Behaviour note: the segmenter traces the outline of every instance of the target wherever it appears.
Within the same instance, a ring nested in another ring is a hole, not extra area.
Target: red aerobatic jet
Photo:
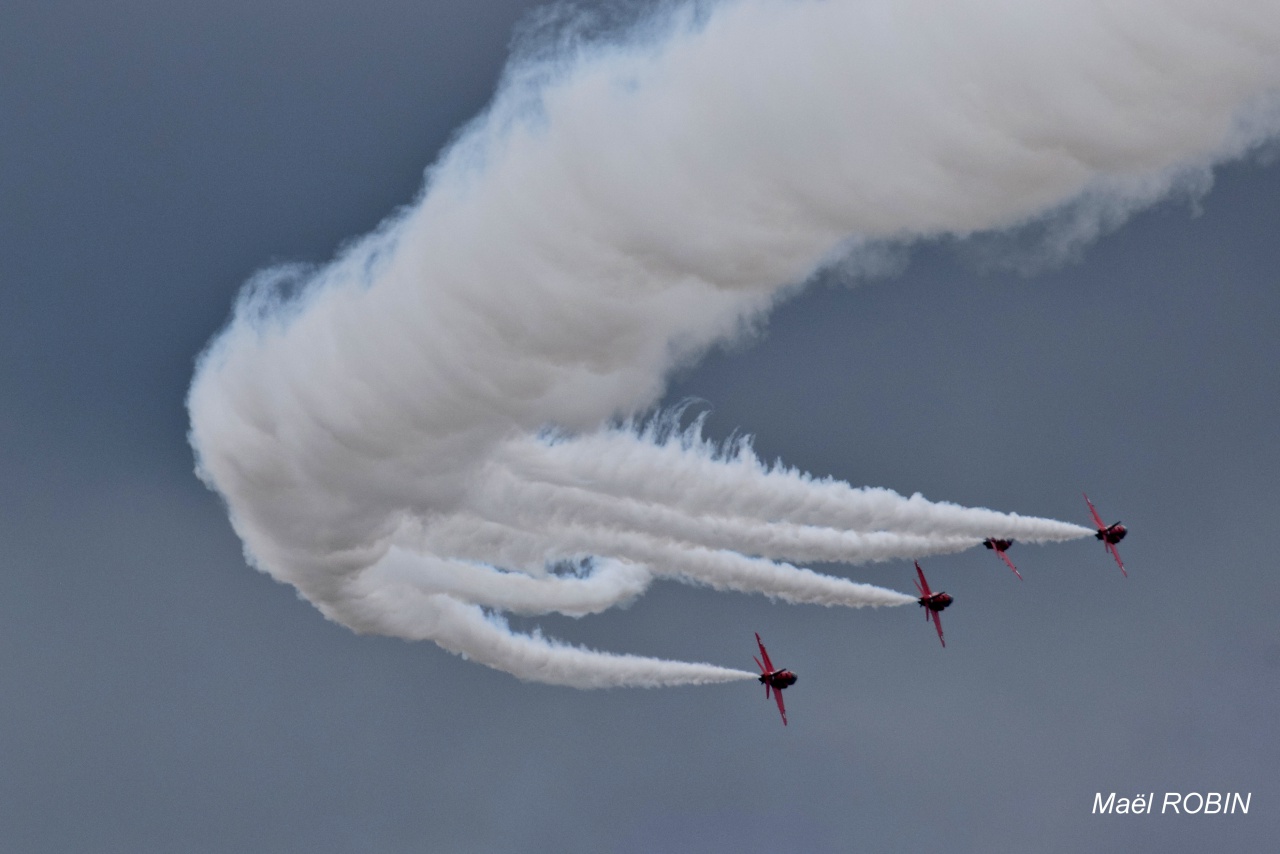
[[[1127,528],[1118,521],[1110,525],[1105,525],[1086,493],[1084,497],[1097,527],[1095,538],[1103,542],[1108,552],[1113,556],[1123,575],[1127,578],[1127,573],[1116,546],[1127,535]]]
[[[781,691],[798,681],[795,673],[785,669],[775,669],[758,633],[755,635],[763,663],[760,658],[753,658],[762,671],[758,680],[766,686],[766,699],[770,696],[771,690],[776,700],[784,726],[787,725],[786,712]]]
[[[926,620],[934,623],[941,643],[945,648],[945,642],[940,621],[940,612],[953,603],[953,597],[945,592],[932,592],[917,560],[915,566],[919,579],[916,583],[917,588],[921,595],[918,602],[921,607],[925,608]]]
[[[1004,539],[987,538],[983,541],[983,545],[990,550],[994,550],[999,558],[1007,565],[1020,580],[1023,579],[1019,571],[1006,554],[1007,550],[1014,544],[1014,540]]]

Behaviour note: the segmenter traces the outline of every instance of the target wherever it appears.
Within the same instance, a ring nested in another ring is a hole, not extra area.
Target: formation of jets
[[[784,727],[787,723],[785,707],[781,691],[797,682],[797,675],[789,670],[774,667],[758,632],[755,636],[761,657],[753,659],[762,672],[757,680],[766,686],[766,699],[772,695],[776,700]],[[918,578],[915,582],[919,594],[918,603],[924,610],[927,622],[933,623],[942,646],[946,646],[939,614],[955,601],[949,593],[932,591],[918,561],[914,564]],[[1102,541],[1107,551],[1114,559],[1126,578],[1127,573],[1116,546],[1127,535],[1127,528],[1118,521],[1109,525],[1104,522],[1086,493],[1084,497],[1096,528],[1095,538]],[[1015,541],[1010,539],[987,538],[982,542],[986,548],[993,551],[1013,572],[1021,581],[1022,575],[1006,554]]]

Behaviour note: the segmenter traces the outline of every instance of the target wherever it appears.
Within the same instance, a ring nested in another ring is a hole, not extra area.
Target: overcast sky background
[[[916,608],[861,612],[785,605],[663,581],[625,612],[521,622],[593,647],[749,667],[755,630],[801,679],[787,694],[791,725],[784,729],[756,683],[662,690],[584,692],[523,683],[426,645],[352,634],[246,564],[219,499],[194,478],[183,401],[196,355],[224,322],[242,281],[269,262],[324,259],[417,194],[425,165],[492,94],[514,26],[534,3],[439,4],[66,2],[0,5],[0,342],[5,368],[0,374],[0,847],[17,851],[528,852],[1265,850],[1280,832],[1280,646],[1276,563],[1280,298],[1280,167],[1257,158],[1223,169],[1198,205],[1176,199],[1141,214],[1067,266],[1029,276],[984,271],[951,246],[918,247],[902,274],[856,286],[820,281],[776,312],[764,333],[676,375],[667,400],[706,400],[711,435],[754,432],[759,453],[817,473],[943,500],[1086,522],[1085,489],[1108,519],[1127,523],[1125,580],[1096,541],[1013,549],[1024,583],[983,549],[929,561],[930,581],[954,594],[944,651]],[[1252,791],[1248,817],[1091,817],[1093,792]],[[851,577],[909,591],[911,567],[901,562],[850,569]]]

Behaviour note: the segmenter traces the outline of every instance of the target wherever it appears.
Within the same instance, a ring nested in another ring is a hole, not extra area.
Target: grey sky
[[[1276,836],[1280,648],[1270,603],[1280,600],[1270,544],[1275,521],[1280,171],[1257,160],[1223,169],[1199,208],[1167,202],[1090,247],[1080,262],[1031,277],[976,272],[944,246],[919,249],[902,275],[852,288],[820,283],[776,312],[761,340],[714,354],[677,377],[668,397],[708,400],[710,433],[754,432],[759,452],[819,474],[966,503],[1085,522],[1081,489],[1133,531],[1122,548],[1132,576],[1124,581],[1094,541],[1012,551],[1024,583],[984,551],[931,561],[930,580],[955,595],[944,652],[917,612],[864,613],[791,606],[661,582],[631,609],[594,618],[524,621],[592,646],[750,667],[752,631],[763,633],[777,661],[800,672],[785,731],[755,684],[649,691],[582,692],[525,684],[421,644],[352,635],[246,564],[219,501],[194,478],[183,401],[195,355],[222,324],[243,279],[272,260],[321,260],[417,193],[423,167],[492,93],[513,25],[529,4],[371,5],[90,3],[15,3],[0,8],[0,310],[4,311],[0,603],[0,843],[17,851],[471,851],[1230,850],[1261,849]],[[1093,792],[1253,791],[1249,817],[1089,817]],[[907,564],[855,568],[853,578],[909,590]]]

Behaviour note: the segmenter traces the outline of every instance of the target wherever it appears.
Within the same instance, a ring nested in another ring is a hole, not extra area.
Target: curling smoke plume
[[[522,678],[582,687],[703,683],[754,677],[746,671],[590,651],[511,631],[495,612],[589,614],[634,599],[658,576],[800,602],[853,606],[909,604],[911,596],[816,573],[795,562],[857,563],[959,551],[992,536],[1051,542],[1091,534],[1077,525],[925,501],[761,465],[743,442],[717,450],[667,416],[630,423],[660,399],[668,371],[750,326],[818,270],[883,244],[1047,225],[1046,249],[1066,252],[1174,190],[1206,186],[1212,165],[1244,154],[1275,135],[1280,64],[1280,3],[1264,2],[1077,0],[1018,5],[914,0],[750,0],[677,5],[610,38],[581,39],[567,26],[511,64],[495,101],[438,160],[418,201],[321,270],[269,269],[247,285],[229,324],[201,358],[188,400],[199,475],[224,498],[253,563],[298,590],[330,617],[358,630],[424,639]]]

